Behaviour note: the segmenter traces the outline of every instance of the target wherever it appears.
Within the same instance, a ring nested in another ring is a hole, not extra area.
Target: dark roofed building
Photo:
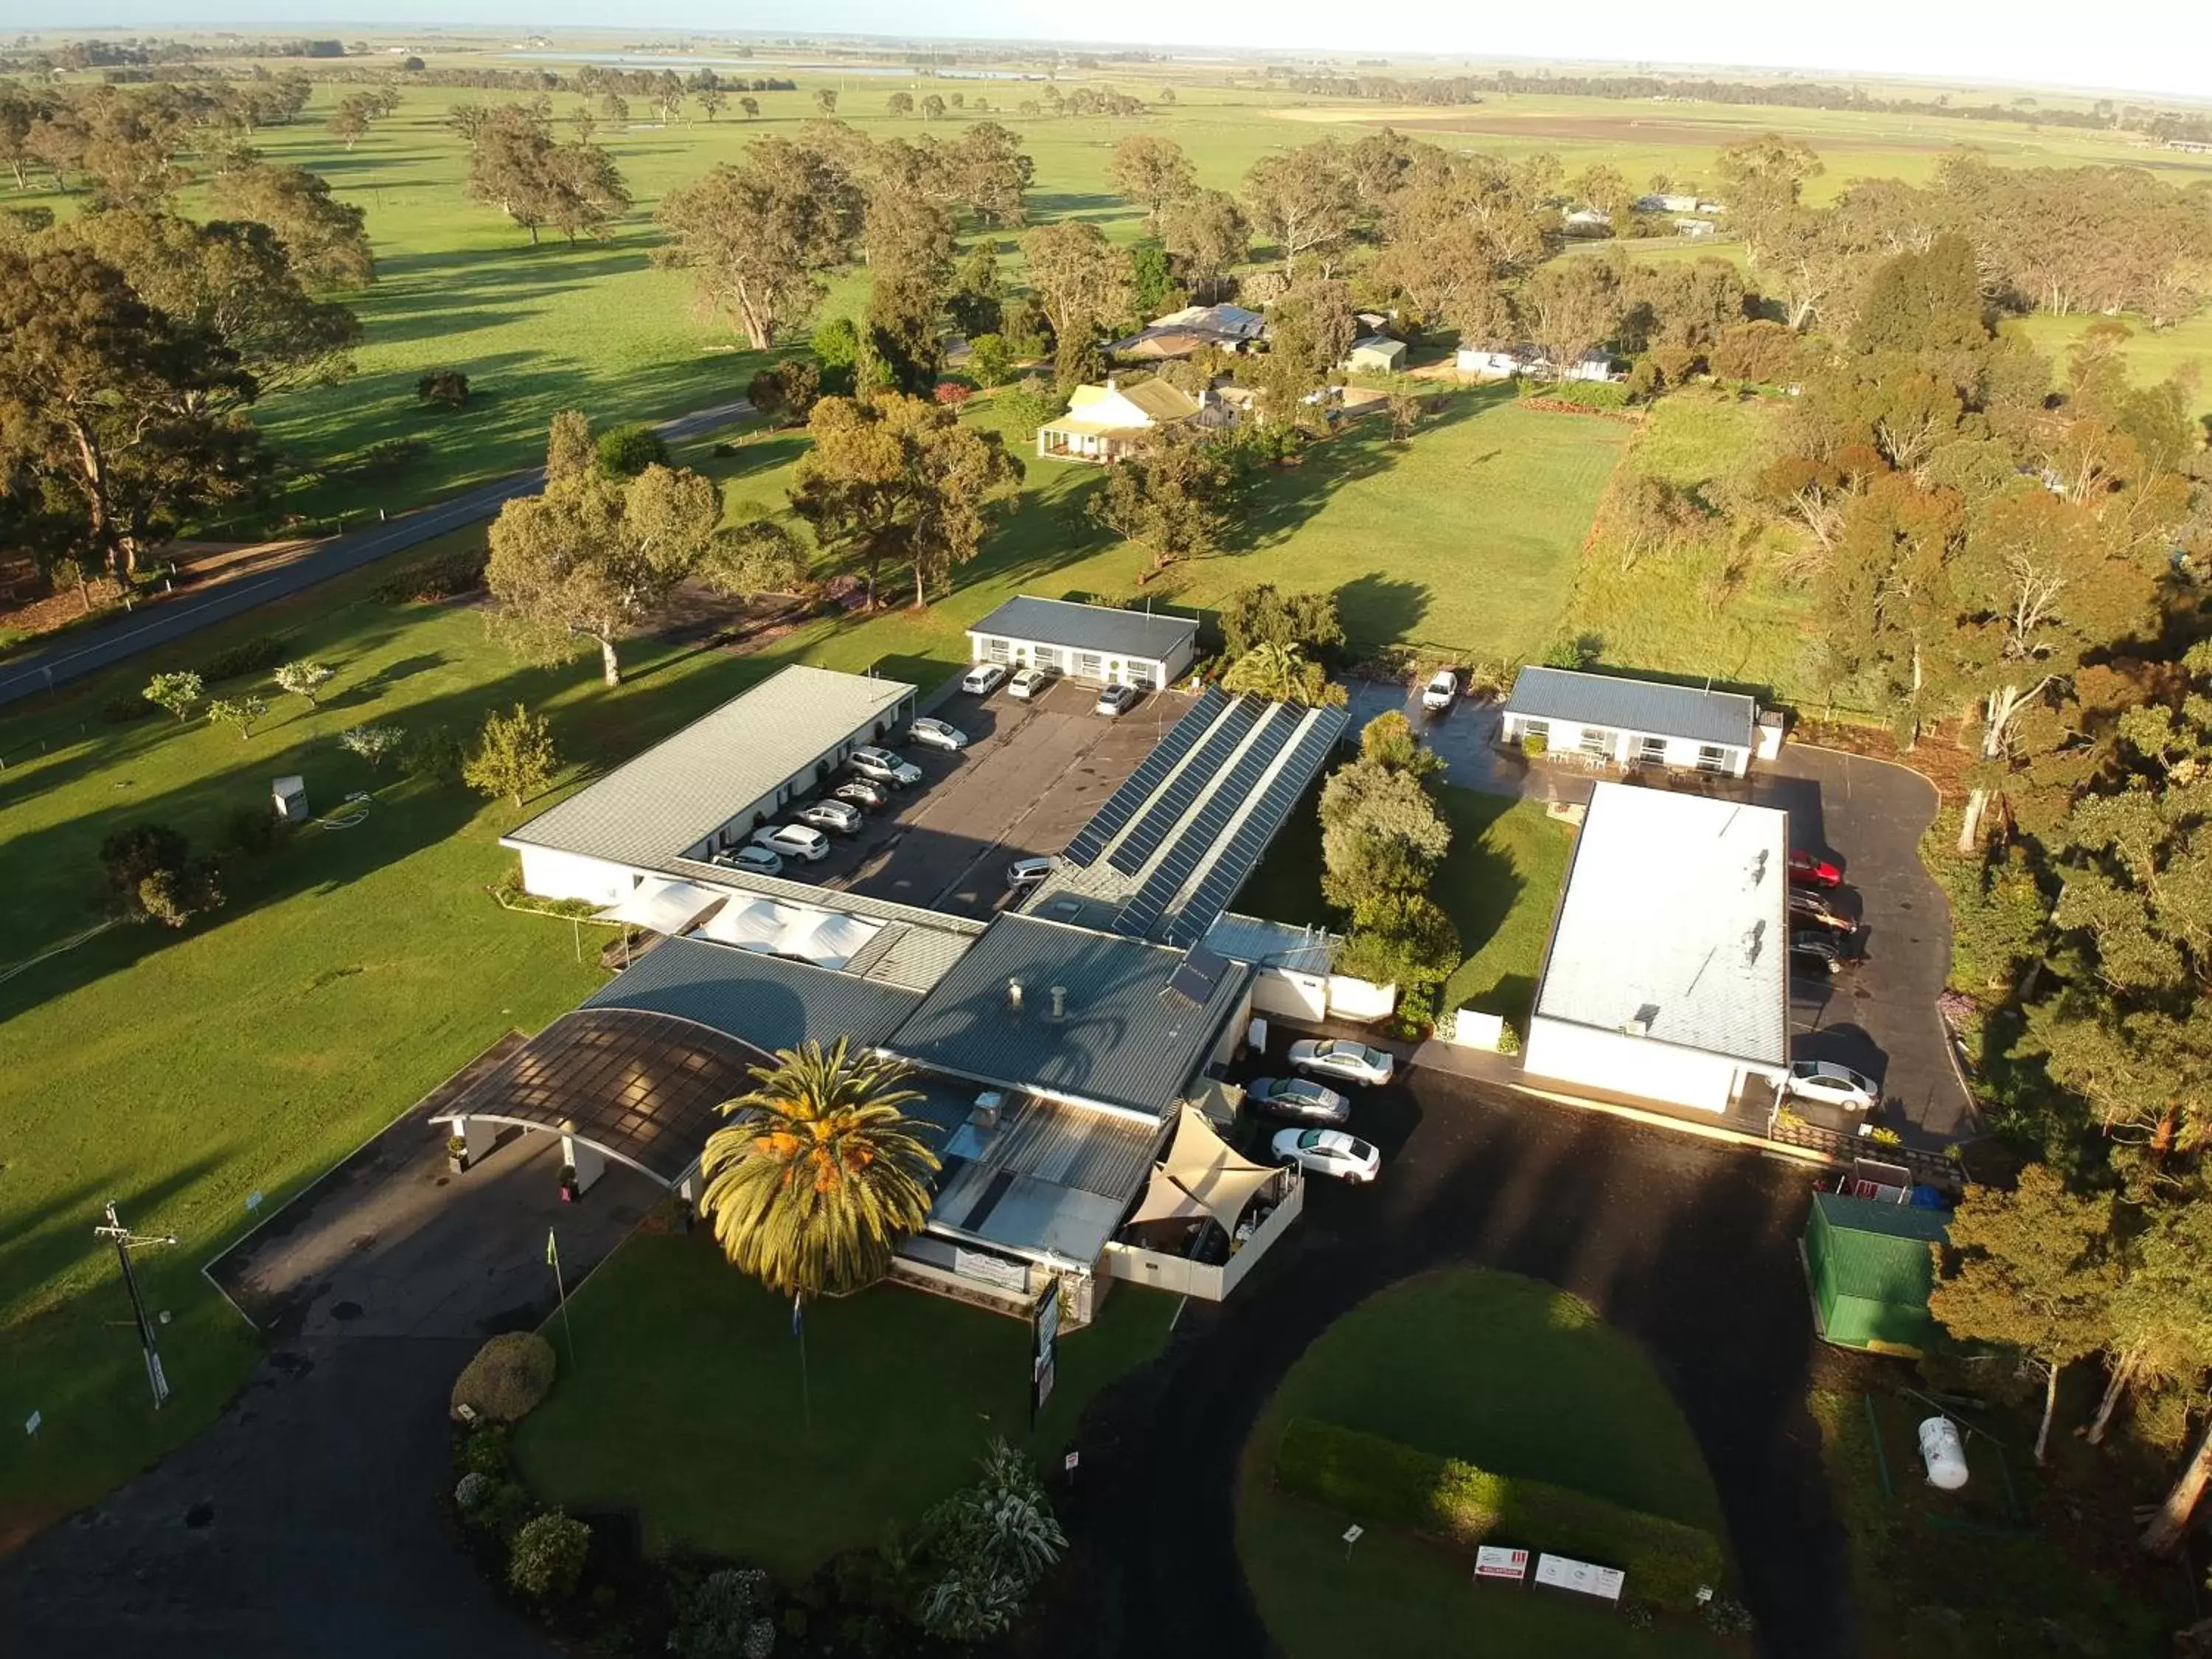
[[[1503,711],[1501,741],[1516,746],[1535,738],[1552,753],[1581,756],[1601,764],[1626,769],[1656,767],[1743,776],[1757,745],[1758,704],[1747,695],[1538,665],[1522,668]]]
[[[1184,1098],[1243,1000],[1249,970],[1242,963],[1223,963],[1200,1000],[1168,989],[1184,958],[1178,951],[1026,916],[1000,915],[899,1028],[889,1046],[921,1066],[955,1077],[1160,1117]]]
[[[1132,684],[1148,690],[1165,688],[1188,671],[1194,657],[1197,624],[1194,619],[1023,595],[1009,599],[969,629],[971,661],[1042,668],[1089,682]]]
[[[882,1044],[923,1000],[915,991],[782,957],[688,938],[672,938],[645,953],[584,1004],[586,1008],[628,1008],[673,1016],[738,1038],[758,1049],[772,1051],[812,1041],[827,1047],[843,1036],[858,1049]]]

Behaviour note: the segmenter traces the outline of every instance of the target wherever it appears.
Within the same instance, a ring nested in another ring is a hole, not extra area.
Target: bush
[[[537,1514],[537,1505],[526,1488],[513,1480],[494,1479],[474,1507],[465,1514],[469,1523],[504,1543],[513,1540]]]
[[[1520,746],[1524,756],[1532,759],[1542,757],[1547,752],[1548,745],[1547,737],[1540,733],[1531,732],[1524,734],[1521,740]]]
[[[509,1473],[510,1461],[507,1448],[507,1431],[504,1426],[495,1425],[477,1429],[464,1437],[456,1453],[456,1463],[465,1471],[502,1478]]]
[[[985,333],[970,339],[969,372],[980,385],[988,387],[1002,385],[1012,378],[1014,357],[1004,337],[995,333]]]
[[[1548,385],[1523,382],[1521,395],[1522,398],[1568,404],[1579,408],[1602,410],[1626,409],[1631,400],[1630,388],[1626,383],[1611,381],[1571,381]]]
[[[1003,418],[1011,441],[1020,444],[1033,438],[1038,428],[1062,412],[1066,406],[1066,399],[1054,393],[1048,385],[1036,376],[1025,378],[1017,389],[1001,395],[994,404]]]
[[[513,1539],[507,1581],[517,1591],[538,1601],[559,1601],[571,1595],[579,1585],[588,1557],[591,1536],[590,1526],[556,1510],[536,1516],[520,1528]]]
[[[767,1574],[757,1570],[723,1569],[712,1573],[693,1590],[680,1599],[678,1619],[667,1641],[667,1650],[683,1659],[767,1659],[775,1644],[776,1627],[766,1616],[771,1591]]]
[[[463,740],[441,724],[410,736],[403,746],[400,756],[401,770],[407,776],[426,779],[447,780],[459,777],[466,758]]]
[[[272,852],[283,840],[287,825],[269,805],[258,807],[241,806],[233,811],[226,819],[222,844],[224,850],[247,857],[259,857]]]
[[[416,386],[419,402],[459,411],[465,407],[470,398],[470,383],[467,374],[451,369],[439,369],[422,377]]]
[[[520,1419],[543,1401],[554,1382],[557,1364],[552,1346],[536,1333],[517,1332],[495,1336],[485,1343],[463,1370],[453,1386],[451,1402],[453,1416],[463,1420],[462,1407],[470,1407],[479,1419],[507,1424]]]
[[[205,660],[199,670],[204,683],[212,684],[246,675],[270,671],[286,660],[287,648],[283,638],[274,635],[259,635],[223,647]]]
[[[815,363],[803,360],[791,360],[761,369],[749,381],[745,395],[759,414],[778,425],[804,425],[822,395],[822,371]]]
[[[181,868],[156,870],[140,882],[136,896],[137,909],[144,918],[173,928],[184,927],[194,915],[221,908],[224,901],[212,866],[204,860]]]
[[[428,451],[429,447],[422,439],[397,438],[375,442],[348,460],[325,469],[324,477],[335,481],[374,483],[392,482],[404,473]]]
[[[974,388],[962,382],[955,380],[945,380],[936,383],[932,394],[935,402],[941,405],[957,408],[975,395]]]
[[[450,552],[409,568],[387,578],[373,590],[373,596],[382,603],[395,605],[439,600],[482,588],[489,558],[488,546]]]
[[[125,724],[150,716],[155,711],[155,705],[142,693],[129,693],[114,697],[103,705],[100,715],[105,721],[113,724]]]
[[[462,1476],[456,1485],[453,1494],[456,1508],[465,1516],[473,1515],[493,1492],[498,1483],[493,1475],[472,1470]]]
[[[1275,1454],[1274,1479],[1286,1492],[1367,1520],[1407,1528],[1467,1550],[1495,1538],[1621,1568],[1639,1598],[1682,1612],[1695,1609],[1698,1589],[1719,1585],[1725,1561],[1719,1541],[1703,1530],[1546,1483],[1495,1474],[1465,1463],[1340,1426],[1301,1419],[1289,1424]]]
[[[600,435],[596,443],[597,459],[602,471],[614,477],[635,477],[652,465],[667,465],[670,455],[665,441],[650,428],[641,424],[631,423],[613,428]]]

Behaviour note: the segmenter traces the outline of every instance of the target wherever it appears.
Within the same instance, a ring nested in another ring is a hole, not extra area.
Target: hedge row
[[[1718,1540],[1706,1531],[1546,1483],[1495,1474],[1466,1463],[1340,1426],[1300,1418],[1287,1425],[1275,1454],[1274,1478],[1283,1491],[1368,1522],[1402,1526],[1468,1549],[1488,1540],[1508,1543],[1620,1568],[1626,1571],[1630,1597],[1663,1607],[1693,1612],[1699,1587],[1721,1585],[1725,1559]]]
[[[1630,389],[1625,383],[1614,381],[1565,381],[1547,385],[1530,380],[1522,381],[1519,396],[1525,400],[1563,404],[1601,410],[1626,410],[1631,403]]]
[[[488,547],[477,546],[453,550],[402,569],[379,583],[371,592],[381,603],[398,605],[438,600],[475,591],[483,586],[489,557]]]

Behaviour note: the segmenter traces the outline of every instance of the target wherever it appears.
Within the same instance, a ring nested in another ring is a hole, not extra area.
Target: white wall
[[[520,849],[523,886],[531,894],[554,900],[580,899],[600,905],[614,904],[628,896],[636,885],[636,875],[627,866],[561,851],[526,846]]]
[[[1398,988],[1395,983],[1379,986],[1363,979],[1332,975],[1328,986],[1329,1011],[1336,1016],[1354,1021],[1378,1019],[1388,1016],[1396,1006]]]
[[[1539,1018],[1532,1019],[1523,1058],[1523,1071],[1534,1081],[1577,1085],[1613,1094],[1721,1113],[1733,1097],[1741,1066],[1729,1058],[1654,1042],[1649,1039]]]
[[[997,661],[1013,667],[1042,661],[1060,674],[1092,683],[1132,683],[1133,668],[1147,669],[1155,689],[1170,688],[1188,672],[1194,658],[1194,639],[1163,659],[1131,658],[1099,653],[1097,672],[1086,672],[1081,667],[1082,653],[1051,642],[969,632],[970,662]]]
[[[1603,727],[1586,727],[1573,722],[1554,719],[1540,722],[1547,728],[1547,750],[1554,755],[1583,754],[1583,738],[1593,732],[1602,740],[1604,758],[1611,764],[1628,769],[1644,765],[1642,733]],[[1698,769],[1700,744],[1692,739],[1666,738],[1662,765],[1685,770]],[[1740,777],[1747,772],[1752,751],[1747,748],[1723,744],[1723,775]],[[1502,740],[1510,745],[1518,745],[1529,722],[1528,717],[1510,711],[1503,717]]]
[[[1328,981],[1324,976],[1265,968],[1255,972],[1252,985],[1252,1000],[1255,1010],[1264,1014],[1317,1023],[1325,1018],[1328,1010]]]

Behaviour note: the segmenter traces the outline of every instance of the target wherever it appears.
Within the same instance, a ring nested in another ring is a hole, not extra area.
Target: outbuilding
[[[1754,699],[1742,694],[1550,667],[1522,668],[1502,713],[1501,742],[1623,770],[1656,769],[1744,776],[1755,749],[1759,711]]]
[[[1194,659],[1197,623],[1191,618],[1024,595],[1008,600],[969,629],[970,661],[998,663],[1011,667],[1034,666],[1088,683],[1133,685],[1143,690],[1164,690],[1187,672]]]
[[[1577,840],[1540,973],[1522,1064],[1530,1081],[1595,1097],[1686,1109],[1765,1125],[1790,1068],[1786,814],[1781,811],[1626,784],[1596,784]]]
[[[1357,373],[1396,373],[1403,368],[1407,349],[1403,342],[1384,335],[1373,335],[1356,340],[1351,347],[1346,362],[1346,368]]]
[[[1934,1278],[1932,1248],[1948,1243],[1946,1216],[1941,1210],[1830,1193],[1815,1194],[1803,1241],[1803,1255],[1820,1335],[1838,1346],[1911,1356],[1926,1352],[1941,1333],[1928,1307]]]

